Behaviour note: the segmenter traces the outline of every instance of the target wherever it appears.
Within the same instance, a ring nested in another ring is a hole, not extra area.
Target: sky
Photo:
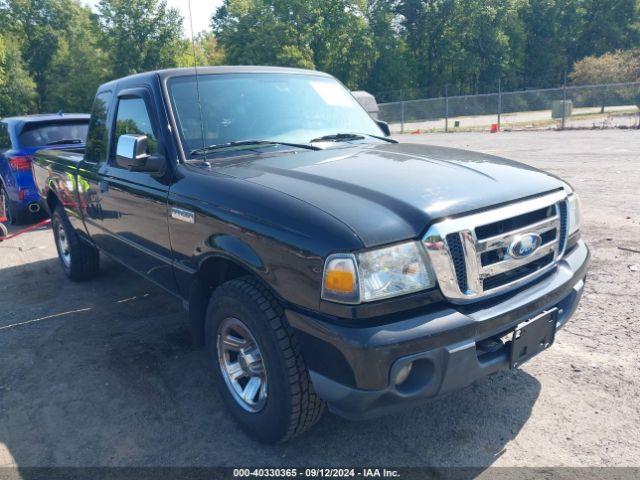
[[[213,12],[222,4],[222,0],[191,0],[191,6],[193,29],[195,34],[210,28],[210,22]],[[189,0],[167,0],[168,6],[178,8],[184,20],[184,32],[187,37],[190,37],[189,8]],[[99,0],[83,0],[83,3],[94,9]]]

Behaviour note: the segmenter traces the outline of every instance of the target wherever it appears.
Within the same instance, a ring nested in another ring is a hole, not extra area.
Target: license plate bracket
[[[550,347],[553,343],[555,339],[556,325],[558,309],[554,309],[546,311],[535,317],[518,325],[512,334],[511,344],[510,363],[510,368],[516,368],[542,351]]]

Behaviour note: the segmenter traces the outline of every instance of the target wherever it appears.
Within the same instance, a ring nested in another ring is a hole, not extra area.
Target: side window
[[[116,146],[120,136],[125,134],[136,135],[146,135],[148,139],[148,154],[153,155],[157,153],[158,147],[157,135],[155,134],[149,113],[145,101],[141,98],[136,97],[134,98],[124,98],[119,101],[118,105],[115,129],[115,142]],[[113,154],[111,163],[115,164]]]
[[[85,160],[95,163],[105,161],[107,157],[108,136],[107,127],[107,119],[108,103],[112,92],[106,91],[98,93],[94,101],[91,113],[91,121],[87,138]]]
[[[3,153],[11,148],[11,142],[9,134],[8,135],[7,125],[3,123],[0,123],[0,153]]]

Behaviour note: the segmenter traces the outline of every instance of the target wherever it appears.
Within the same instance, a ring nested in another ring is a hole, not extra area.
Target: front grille
[[[498,221],[491,224],[478,227],[475,230],[477,240],[482,240],[522,228],[528,225],[532,225],[545,219],[553,217],[555,214],[555,206],[550,206],[535,211],[526,213],[515,217]]]
[[[557,238],[558,234],[557,229],[554,228],[553,230],[550,230],[541,234],[541,245],[545,245],[553,241]]]
[[[559,214],[559,204],[554,204],[537,210],[474,228],[476,244],[480,246],[489,245],[480,255],[481,270],[492,265],[504,265],[504,272],[501,267],[499,273],[481,275],[482,291],[487,292],[494,289],[525,278],[553,262],[556,252],[552,251],[544,257],[533,259],[528,263],[515,265],[510,269],[509,245],[517,238],[517,234],[535,233],[540,235],[540,248],[551,245],[560,235],[561,239],[563,231]],[[495,270],[487,268],[490,273]]]
[[[424,242],[432,262],[443,294],[453,300],[466,301],[496,294],[521,285],[538,277],[553,267],[564,252],[566,241],[567,208],[565,191],[559,191],[553,194],[527,200],[465,217],[444,220],[432,226],[425,237]]]
[[[507,254],[507,248],[501,248],[483,253],[481,255],[481,263],[483,267],[489,265],[496,263],[503,260]]]
[[[540,269],[550,264],[554,258],[554,254],[551,253],[544,257],[510,271],[487,278],[483,280],[483,288],[485,292],[507,284],[516,281],[534,273]]]
[[[459,234],[452,234],[447,236],[447,242],[453,261],[458,284],[461,291],[467,291],[468,287],[467,282],[467,276],[464,255],[462,244]]]
[[[560,219],[560,240],[559,238],[560,251],[564,251],[566,247],[567,233],[567,220],[568,214],[567,209],[568,209],[566,200],[559,203]]]

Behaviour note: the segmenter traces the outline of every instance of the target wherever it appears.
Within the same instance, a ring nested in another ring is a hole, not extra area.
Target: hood
[[[241,157],[212,167],[215,171],[274,189],[315,206],[345,223],[357,234],[366,247],[370,247],[420,237],[434,220],[498,205],[562,188],[564,184],[557,178],[528,166],[494,156],[463,150],[412,144],[394,143],[348,146],[317,151],[301,151],[293,155]]]

